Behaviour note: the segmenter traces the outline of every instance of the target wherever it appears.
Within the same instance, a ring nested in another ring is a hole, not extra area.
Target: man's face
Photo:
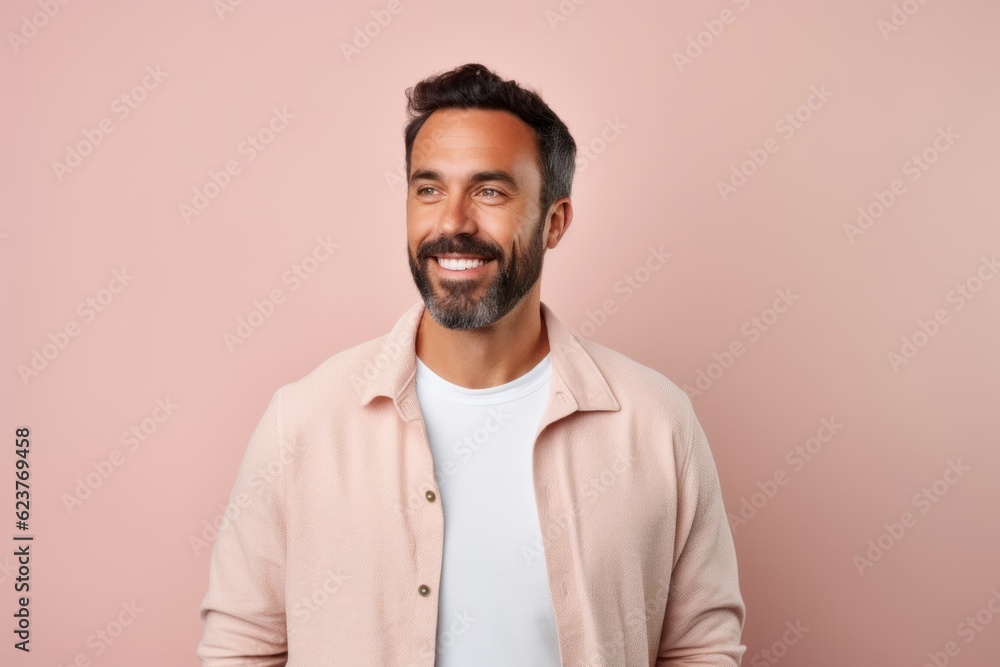
[[[545,246],[545,216],[539,205],[542,182],[534,134],[530,126],[506,111],[473,109],[441,109],[430,114],[415,138],[411,154],[411,173],[407,196],[407,252],[412,276],[431,316],[444,328],[469,329],[487,326],[503,317],[530,291],[540,277]]]

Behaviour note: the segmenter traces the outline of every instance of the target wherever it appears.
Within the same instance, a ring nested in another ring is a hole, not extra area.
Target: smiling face
[[[546,240],[546,212],[540,209],[542,177],[533,129],[508,111],[469,109],[438,109],[429,116],[414,139],[411,155],[411,173],[407,197],[407,252],[412,276],[431,316],[444,328],[469,329],[490,325],[508,313],[535,285],[541,273]]]

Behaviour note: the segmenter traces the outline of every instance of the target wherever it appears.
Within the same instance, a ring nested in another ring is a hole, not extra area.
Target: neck
[[[434,373],[453,384],[472,389],[487,388],[507,383],[526,373],[539,363],[549,351],[548,338],[540,308],[540,298],[537,289],[531,291],[504,317],[488,326],[469,330],[454,330],[443,327],[436,322],[425,308],[418,326],[416,340],[416,354]]]

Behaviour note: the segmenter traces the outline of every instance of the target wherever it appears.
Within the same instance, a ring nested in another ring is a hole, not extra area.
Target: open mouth
[[[494,261],[493,259],[485,258],[461,258],[433,257],[434,261],[443,269],[450,273],[477,273],[486,265]]]

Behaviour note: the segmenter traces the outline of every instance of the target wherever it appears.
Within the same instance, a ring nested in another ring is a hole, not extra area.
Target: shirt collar
[[[540,310],[544,320],[549,341],[552,376],[550,396],[558,398],[558,405],[551,400],[543,421],[549,423],[576,410],[619,410],[620,406],[608,383],[591,356],[572,333],[544,302],[540,302]],[[362,406],[369,404],[377,395],[392,399],[405,422],[420,417],[415,390],[416,353],[415,342],[417,327],[425,309],[425,303],[420,299],[404,313],[385,337],[382,345],[372,349],[364,363],[364,376],[359,385]]]

